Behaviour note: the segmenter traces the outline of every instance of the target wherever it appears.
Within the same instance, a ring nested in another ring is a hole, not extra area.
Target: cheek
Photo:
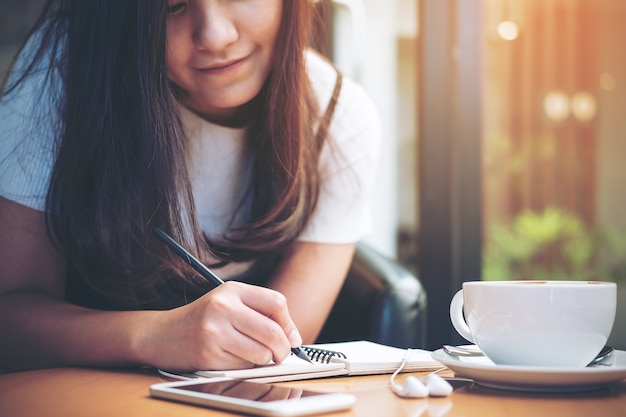
[[[184,68],[182,56],[178,52],[178,55],[175,51],[168,47],[168,50],[166,54],[166,61],[167,73],[170,80],[176,84],[180,86],[184,79],[184,75],[183,68]]]
[[[265,46],[269,46],[273,47],[281,27],[282,14],[283,10],[282,1],[272,0],[261,1],[256,7],[249,7],[241,11],[240,16],[241,26],[248,36],[255,41]]]
[[[184,75],[184,69],[187,61],[186,46],[184,42],[184,37],[177,28],[172,28],[168,24],[166,47],[166,65],[169,79],[176,84],[178,84],[183,81]]]
[[[271,15],[267,17],[267,26],[265,30],[266,32],[266,36],[271,39],[275,42],[281,27],[282,11],[282,6],[276,7]]]

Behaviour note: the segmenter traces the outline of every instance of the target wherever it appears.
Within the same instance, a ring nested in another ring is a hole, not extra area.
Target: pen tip
[[[313,362],[302,348],[298,347],[299,348],[293,348],[291,349],[294,354],[301,359],[310,363],[313,364]]]

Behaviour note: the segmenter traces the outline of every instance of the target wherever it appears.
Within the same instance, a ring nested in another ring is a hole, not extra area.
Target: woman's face
[[[239,109],[259,93],[271,69],[276,40],[281,20],[283,0],[169,0],[169,12],[167,20],[167,65],[169,78],[182,92],[183,104],[212,121],[230,124],[235,122]]]

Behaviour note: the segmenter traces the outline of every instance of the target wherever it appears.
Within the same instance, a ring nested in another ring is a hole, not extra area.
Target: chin
[[[211,114],[231,114],[235,112],[240,108],[251,102],[257,95],[249,95],[251,96],[240,97],[235,101],[231,96],[229,99],[221,100],[216,100],[214,99],[209,102],[194,102],[198,104],[198,106],[192,106],[202,113]]]

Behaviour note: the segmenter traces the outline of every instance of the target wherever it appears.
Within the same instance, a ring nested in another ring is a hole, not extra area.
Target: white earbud
[[[405,380],[403,385],[399,385],[394,382],[396,376],[404,367],[408,361],[408,357],[410,353],[410,349],[408,349],[399,367],[392,375],[390,379],[390,386],[392,390],[396,395],[407,398],[424,398],[428,396],[441,397],[450,395],[454,388],[445,380],[435,373],[441,371],[441,369],[430,374],[424,378],[420,379],[414,376],[408,376]],[[427,381],[425,385],[423,381]]]
[[[429,394],[429,388],[421,381],[417,378],[413,376],[408,376],[405,380],[403,385],[399,387],[396,385],[392,386],[393,391],[398,395],[402,397],[411,398],[426,398]]]
[[[430,374],[426,379],[426,387],[428,388],[430,396],[441,397],[447,396],[451,394],[453,390],[453,388],[450,383],[438,375],[436,374]]]

